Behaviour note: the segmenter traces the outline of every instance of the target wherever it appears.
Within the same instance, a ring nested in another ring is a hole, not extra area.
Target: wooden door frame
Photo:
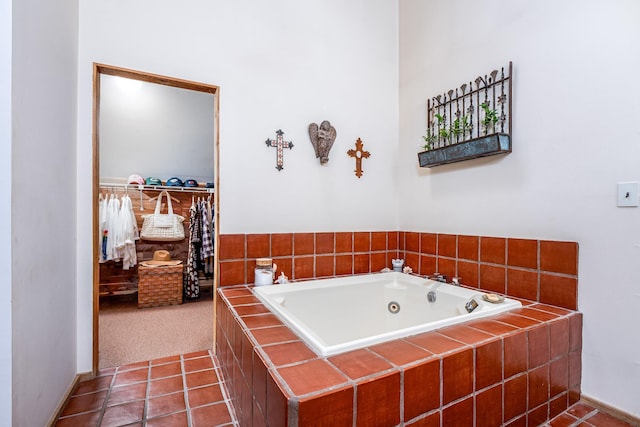
[[[93,147],[92,166],[92,206],[93,254],[97,254],[100,243],[96,231],[99,224],[99,208],[98,204],[100,175],[99,170],[100,161],[99,154],[100,76],[104,74],[132,79],[202,92],[211,93],[214,97],[214,133],[215,137],[214,158],[214,219],[215,223],[214,234],[214,268],[213,287],[214,299],[212,344],[215,348],[216,332],[216,319],[215,302],[219,278],[218,263],[219,229],[219,125],[220,86],[201,83],[98,63],[93,63],[92,143]],[[93,375],[97,375],[99,368],[99,262],[93,255],[93,342],[92,369]]]

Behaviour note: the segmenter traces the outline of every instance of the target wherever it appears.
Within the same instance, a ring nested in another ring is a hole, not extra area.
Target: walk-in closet
[[[94,68],[94,260],[94,370],[213,348],[214,302],[216,284],[217,210],[217,139],[218,87],[166,77],[97,63]]]

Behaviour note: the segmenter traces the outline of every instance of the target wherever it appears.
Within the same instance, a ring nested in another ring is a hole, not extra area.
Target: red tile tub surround
[[[452,277],[460,277],[463,284],[490,292],[495,292],[575,310],[577,309],[578,261],[578,244],[573,242],[400,231],[285,233],[265,234],[236,234],[220,236],[220,286],[227,286],[253,283],[256,257],[272,257],[278,265],[278,272],[283,272],[292,280],[298,280],[375,272],[391,265],[391,259],[404,258],[415,274],[430,275],[436,272]]]
[[[250,286],[233,286],[219,289],[216,304],[218,318],[216,348],[222,368],[229,380],[229,389],[240,425],[308,426],[312,425],[351,426],[442,426],[487,425],[540,425],[557,416],[580,399],[581,324],[581,313],[535,302],[526,304],[523,308],[491,318],[466,323],[324,358],[316,355],[272,314],[262,312],[260,303],[251,298]]]
[[[366,273],[380,270],[391,265],[391,259],[398,257],[399,232],[375,231],[373,232],[335,232],[252,234],[243,235],[237,234],[220,236],[219,260],[220,286],[226,286],[254,283],[255,258],[271,257],[278,266],[277,274],[283,272],[290,280],[298,280]],[[415,255],[417,265],[419,255]]]

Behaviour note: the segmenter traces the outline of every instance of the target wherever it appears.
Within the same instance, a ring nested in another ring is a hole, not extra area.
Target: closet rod
[[[188,193],[207,193],[211,194],[214,193],[215,188],[189,187],[166,186],[152,185],[129,184],[115,183],[99,183],[100,188],[122,188],[126,190],[130,189],[132,190],[155,191],[162,191],[162,190],[187,192]]]

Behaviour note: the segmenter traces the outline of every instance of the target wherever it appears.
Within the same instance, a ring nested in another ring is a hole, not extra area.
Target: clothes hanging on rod
[[[198,210],[198,205],[192,198],[192,203],[190,208],[189,239],[189,244],[187,262],[187,273],[183,291],[185,299],[198,299],[200,295],[200,291],[198,275],[198,263],[200,244],[200,216]]]
[[[123,269],[127,270],[131,267],[137,264],[137,259],[135,243],[139,238],[139,233],[131,199],[129,198],[128,194],[123,194],[121,202],[113,192],[105,198],[100,195],[99,206],[99,227],[97,231],[99,238],[99,248],[98,259],[100,263],[111,261],[123,261]]]

